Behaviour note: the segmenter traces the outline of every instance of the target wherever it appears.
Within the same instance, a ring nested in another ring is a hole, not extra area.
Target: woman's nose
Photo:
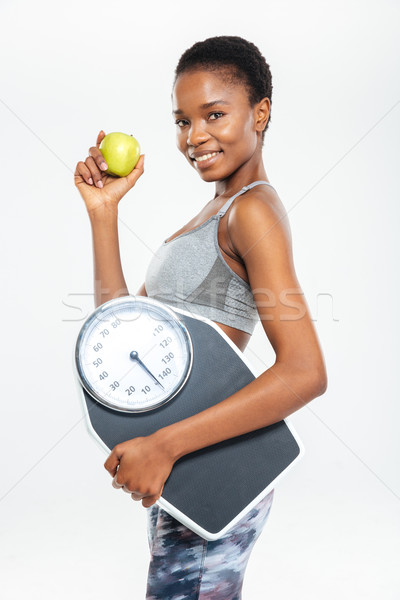
[[[192,122],[188,133],[187,144],[192,146],[196,146],[204,142],[209,138],[208,134],[206,130],[201,123],[196,122]]]

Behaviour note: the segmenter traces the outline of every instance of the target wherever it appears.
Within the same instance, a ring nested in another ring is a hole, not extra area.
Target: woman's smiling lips
[[[190,156],[191,160],[193,161],[197,168],[202,169],[207,168],[215,163],[218,157],[223,151],[210,151],[208,152],[204,151],[200,153],[193,152]]]

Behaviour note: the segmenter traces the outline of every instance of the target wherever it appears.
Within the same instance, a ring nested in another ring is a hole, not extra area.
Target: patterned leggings
[[[274,495],[273,490],[264,498],[221,538],[212,541],[208,541],[197,535],[158,506],[154,505],[147,509],[147,524],[148,540],[151,556],[148,573],[146,600],[241,600],[241,593],[245,571],[251,552],[268,518]]]

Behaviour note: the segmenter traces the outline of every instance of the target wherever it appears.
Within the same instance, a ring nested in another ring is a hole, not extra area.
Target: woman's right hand
[[[137,164],[133,170],[125,177],[116,177],[105,174],[105,171],[108,167],[100,150],[99,147],[106,134],[101,130],[97,138],[96,145],[89,148],[89,156],[83,161],[77,163],[74,175],[74,182],[84,201],[89,215],[99,210],[106,208],[116,210],[118,204],[121,199],[135,184],[144,171],[144,155],[141,155]]]

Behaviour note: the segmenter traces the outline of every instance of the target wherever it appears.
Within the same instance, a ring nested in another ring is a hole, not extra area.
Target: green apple
[[[109,168],[104,173],[119,177],[123,177],[129,174],[137,164],[140,156],[140,147],[138,141],[131,135],[119,132],[114,132],[106,135],[103,139],[99,148]]]

